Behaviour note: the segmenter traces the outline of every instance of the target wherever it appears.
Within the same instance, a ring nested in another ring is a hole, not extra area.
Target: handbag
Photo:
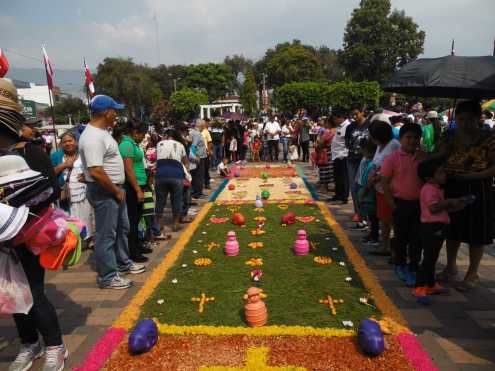
[[[63,186],[60,193],[60,201],[63,202],[69,202],[70,200],[70,193],[69,182],[71,173],[73,168],[70,168],[68,172],[67,177]]]
[[[0,316],[5,315],[9,315],[15,313],[27,314],[30,310],[33,304],[33,300],[29,284],[23,268],[14,251],[10,249],[5,249],[0,245]]]

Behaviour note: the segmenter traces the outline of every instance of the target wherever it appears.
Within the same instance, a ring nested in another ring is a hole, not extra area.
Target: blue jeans
[[[284,162],[288,161],[288,139],[287,137],[283,137],[279,139],[282,145],[283,153],[283,160]]]
[[[183,187],[184,189],[183,179],[171,178],[155,178],[156,198],[156,214],[159,218],[163,215],[163,211],[165,206],[168,195],[170,193],[171,202],[172,208],[172,213],[174,217],[182,216],[183,210]]]
[[[94,251],[97,274],[97,283],[102,287],[108,285],[116,274],[120,271],[125,271],[129,269],[132,263],[129,257],[128,236],[130,228],[127,212],[127,206],[125,201],[118,203],[111,193],[96,183],[88,183],[87,188],[87,196],[90,203],[94,209],[95,217],[95,233],[94,237],[95,247]]]
[[[354,213],[358,213],[358,209],[357,205],[359,200],[358,199],[358,192],[359,186],[357,182],[356,181],[356,175],[359,167],[360,161],[352,161],[348,159],[347,160],[347,170],[349,182],[349,186],[351,193],[352,199],[353,201]]]
[[[224,155],[224,146],[221,144],[214,144],[214,150],[213,167],[215,168],[223,161]]]
[[[183,190],[183,200],[181,217],[183,218],[187,217],[189,208],[190,208],[191,196],[191,187],[184,187]]]

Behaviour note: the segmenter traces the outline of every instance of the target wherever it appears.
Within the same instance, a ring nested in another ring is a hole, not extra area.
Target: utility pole
[[[159,36],[159,28],[157,16],[156,11],[153,13],[153,17],[152,20],[154,21],[155,25],[155,34],[156,44],[157,62],[157,66],[160,65],[160,55]]]

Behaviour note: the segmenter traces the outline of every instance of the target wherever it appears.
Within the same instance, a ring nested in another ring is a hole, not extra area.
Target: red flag
[[[90,97],[93,97],[95,94],[95,89],[93,79],[89,68],[84,59],[84,65],[86,84],[87,85]]]
[[[53,89],[53,77],[54,75],[50,60],[46,52],[44,45],[42,46],[43,56],[43,60],[45,67],[46,74],[48,87],[51,92]]]
[[[0,78],[2,78],[7,74],[9,67],[9,63],[3,51],[0,48]]]

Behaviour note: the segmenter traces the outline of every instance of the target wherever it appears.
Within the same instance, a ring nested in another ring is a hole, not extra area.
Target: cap
[[[438,118],[438,112],[436,111],[429,111],[426,116],[427,119],[434,119]]]
[[[99,113],[105,111],[109,109],[121,110],[125,108],[125,105],[118,103],[112,98],[110,96],[104,95],[95,95],[90,102],[90,109],[92,113]]]
[[[371,119],[371,122],[378,121],[387,123],[390,125],[391,123],[388,115],[387,115],[383,113],[379,113],[374,115],[373,115]]]

